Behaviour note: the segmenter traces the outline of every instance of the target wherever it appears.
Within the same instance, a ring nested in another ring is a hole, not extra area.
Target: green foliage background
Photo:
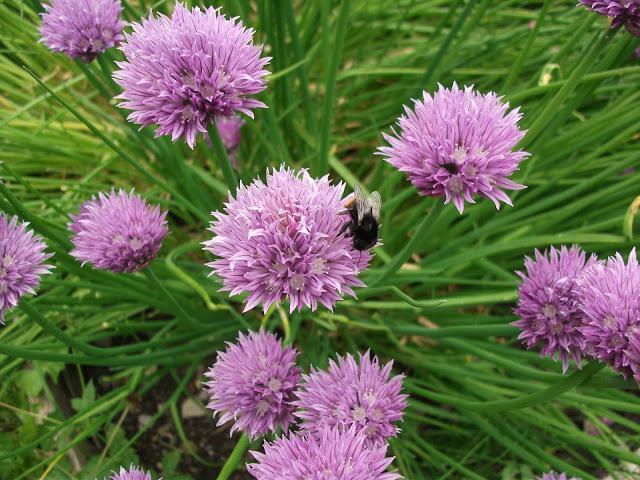
[[[194,151],[128,124],[112,98],[118,90],[108,77],[119,51],[110,51],[100,62],[84,66],[48,51],[38,40],[40,1],[3,0],[0,11],[0,209],[30,222],[55,252],[55,273],[44,280],[37,297],[25,299],[0,331],[0,479],[95,478],[136,459],[136,440],[166,411],[180,429],[179,406],[204,365],[238,330],[266,325],[289,336],[302,351],[301,363],[323,366],[331,354],[369,349],[407,374],[406,390],[412,396],[402,434],[390,446],[397,467],[407,479],[527,479],[553,468],[590,480],[610,474],[619,479],[622,462],[639,463],[638,386],[607,370],[562,376],[560,365],[518,346],[512,309],[517,298],[515,271],[535,248],[574,243],[603,256],[619,251],[626,254],[634,244],[632,201],[639,195],[640,66],[632,54],[640,42],[625,32],[608,32],[606,20],[575,6],[576,0],[547,1],[437,0],[231,0],[215,3],[250,25],[273,58],[268,88],[260,98],[270,106],[244,125],[238,173],[245,183],[282,163],[381,192],[383,198],[382,247],[377,249],[374,264],[361,278],[373,287],[358,290],[358,300],[344,300],[335,310],[286,315],[283,310],[241,315],[241,300],[217,292],[221,285],[208,278],[200,243],[208,237],[209,212],[220,208],[228,193],[213,154],[202,140]],[[529,130],[522,146],[533,154],[514,179],[529,186],[512,196],[515,207],[497,211],[490,201],[480,201],[460,216],[452,206],[434,209],[441,201],[419,197],[404,176],[372,154],[411,97],[454,81],[497,92],[524,111],[523,126]],[[171,234],[148,272],[121,276],[82,267],[69,256],[68,215],[94,193],[112,188],[134,189],[170,211]],[[136,436],[127,439],[121,427],[133,398],[145,397],[164,376],[175,376],[178,386]],[[72,400],[72,411],[63,413],[51,392],[63,368],[79,371],[84,393]],[[135,21],[150,10],[170,12],[171,2],[124,1],[126,20]],[[116,386],[100,393],[86,375],[92,365]],[[179,478],[176,457],[166,459],[164,479]],[[88,461],[78,464],[71,453],[90,442]],[[391,264],[405,265],[394,275],[384,274]],[[586,420],[598,430],[597,436],[584,433]],[[186,447],[174,455],[193,455]]]

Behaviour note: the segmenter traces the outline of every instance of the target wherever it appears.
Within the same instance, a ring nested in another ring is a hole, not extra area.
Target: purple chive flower
[[[640,36],[640,1],[636,0],[580,0],[580,4],[601,15],[611,18],[611,28],[617,28],[624,25],[628,32],[635,36]]]
[[[41,41],[53,51],[65,53],[72,59],[81,59],[86,62],[90,62],[103,52],[120,43],[124,38],[122,33],[125,25],[120,18],[122,8],[119,0],[51,0],[50,4],[43,4],[45,11],[42,15],[42,23],[40,31],[42,37]]]
[[[27,293],[35,294],[35,289],[40,285],[40,275],[49,274],[53,266],[43,263],[53,255],[44,252],[46,245],[40,236],[34,235],[33,231],[27,229],[28,223],[18,223],[17,216],[9,217],[0,212],[0,324],[4,325],[4,313],[17,306],[19,299]]]
[[[585,252],[575,245],[569,249],[563,245],[559,251],[553,248],[543,253],[535,250],[535,259],[525,258],[526,273],[516,272],[523,282],[519,289],[519,303],[514,312],[521,318],[512,324],[522,329],[518,338],[531,348],[538,343],[542,344],[541,355],[552,357],[557,356],[561,359],[564,373],[568,368],[570,356],[580,367],[585,345],[585,339],[580,329],[584,322],[584,316],[581,310],[578,282],[585,269],[595,264],[597,260],[594,255],[587,259]]]
[[[247,291],[245,312],[261,304],[264,311],[284,298],[288,298],[290,311],[308,306],[314,311],[319,303],[331,310],[337,301],[342,299],[344,292],[355,297],[352,287],[365,285],[356,277],[368,265],[371,254],[354,250],[352,243],[341,231],[346,221],[343,196],[344,184],[332,185],[327,177],[315,180],[304,170],[297,173],[282,167],[267,173],[266,183],[256,180],[248,186],[240,185],[235,199],[230,197],[224,212],[214,212],[215,219],[209,229],[215,236],[204,244],[206,249],[219,258],[208,264],[223,281],[223,291],[230,291],[232,296]]]
[[[281,428],[285,431],[294,420],[292,400],[300,379],[300,370],[295,363],[298,353],[293,347],[283,347],[281,343],[273,334],[261,330],[257,333],[249,332],[247,336],[240,333],[236,344],[228,343],[226,352],[218,352],[218,358],[214,364],[204,375],[211,380],[204,384],[211,398],[208,408],[220,415],[218,426],[234,420],[231,433],[237,430],[248,433],[253,438]]]
[[[182,136],[193,149],[197,133],[207,133],[207,128],[216,116],[230,116],[241,112],[253,118],[252,109],[266,107],[264,103],[252,97],[266,88],[265,75],[269,74],[264,68],[271,58],[261,58],[262,47],[252,45],[254,30],[245,28],[237,18],[227,19],[218,9],[210,7],[203,11],[196,7],[190,10],[177,2],[171,19],[161,14],[133,24],[133,33],[125,35],[126,39],[121,48],[127,60],[118,63],[120,69],[114,73],[114,79],[123,89],[121,107],[132,110],[128,120],[143,126],[157,124],[156,137],[169,134],[174,142]]]
[[[234,167],[237,167],[237,161],[235,157],[235,152],[241,140],[241,128],[244,122],[241,118],[236,115],[229,117],[216,117],[216,123],[218,130],[220,136],[228,155],[229,159]]]
[[[296,393],[297,399],[294,403],[300,410],[294,414],[304,422],[300,425],[303,431],[316,434],[326,427],[354,428],[365,435],[365,442],[367,446],[384,444],[389,437],[395,437],[399,431],[395,423],[403,420],[403,411],[406,407],[407,395],[401,394],[403,375],[391,376],[392,361],[381,367],[376,356],[371,358],[368,350],[364,355],[360,353],[358,362],[353,356],[339,357],[337,364],[330,359],[328,371],[312,369],[310,375],[303,375],[303,385]]]
[[[247,464],[248,472],[258,480],[297,480],[301,479],[328,480],[340,479],[347,480],[395,480],[403,478],[397,473],[385,471],[392,462],[394,457],[386,457],[387,446],[383,444],[375,446],[367,446],[364,435],[357,432],[355,428],[343,430],[336,428],[323,428],[318,436],[301,436],[292,433],[288,436],[282,436],[272,443],[264,442],[264,453],[252,451],[251,453],[258,463]]]
[[[152,480],[151,474],[146,472],[141,468],[131,465],[128,470],[121,466],[119,472],[114,472],[109,480]],[[161,476],[158,480],[162,480]]]
[[[579,478],[575,477],[571,477],[569,478],[566,473],[556,473],[552,471],[547,473],[546,473],[539,477],[537,477],[537,480],[580,480]]]
[[[75,247],[70,254],[84,264],[91,263],[95,268],[110,270],[114,272],[133,272],[146,267],[156,256],[163,240],[167,233],[166,211],[161,211],[158,206],[150,206],[143,199],[132,192],[128,194],[121,190],[118,192],[112,191],[108,194],[102,193],[83,204],[78,215],[71,215],[72,221],[68,226],[74,234],[72,241]]]
[[[450,90],[442,86],[433,96],[423,91],[423,100],[413,100],[415,109],[404,106],[405,114],[398,119],[399,135],[393,128],[392,135],[384,134],[384,138],[391,145],[379,148],[378,154],[385,156],[388,162],[406,174],[421,195],[437,197],[444,196],[446,204],[452,201],[461,214],[464,208],[464,202],[475,203],[474,197],[478,195],[488,198],[499,208],[501,202],[511,205],[511,201],[502,189],[515,190],[525,187],[508,179],[529,154],[521,150],[512,150],[523,137],[525,132],[519,129],[518,122],[522,116],[517,108],[508,112],[509,104],[503,102],[495,93],[481,94],[468,87],[460,90],[455,82]]]
[[[588,352],[601,361],[609,364],[625,376],[634,376],[640,382],[640,269],[634,248],[629,255],[627,264],[619,253],[607,260],[606,264],[598,264],[586,270],[580,284],[580,294],[586,321],[581,330],[585,338]]]

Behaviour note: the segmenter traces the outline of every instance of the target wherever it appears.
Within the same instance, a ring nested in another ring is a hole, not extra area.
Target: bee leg
[[[345,234],[347,232],[349,233],[345,236],[351,237],[349,236],[353,236],[353,234],[351,230],[352,223],[351,221],[344,223],[339,233],[339,235]]]

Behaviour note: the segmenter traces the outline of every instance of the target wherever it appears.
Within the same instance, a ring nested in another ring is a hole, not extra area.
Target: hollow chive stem
[[[238,182],[237,178],[229,159],[218,129],[215,121],[210,124],[208,131],[212,143],[214,156],[216,161],[220,166],[226,183],[231,194],[235,194]]]
[[[249,446],[250,442],[249,438],[246,434],[242,434],[224,465],[217,478],[217,480],[227,480],[231,475],[242,460]]]

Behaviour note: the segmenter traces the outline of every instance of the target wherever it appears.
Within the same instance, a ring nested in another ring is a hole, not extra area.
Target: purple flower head
[[[50,4],[43,4],[45,11],[42,15],[42,23],[40,31],[42,37],[41,41],[53,51],[65,53],[72,59],[79,58],[86,62],[90,62],[103,52],[123,41],[123,29],[125,25],[120,18],[122,8],[119,0],[51,0]]]
[[[232,165],[237,168],[237,161],[235,157],[235,152],[241,140],[241,128],[244,122],[241,118],[236,115],[229,117],[216,117],[216,123],[218,131]]]
[[[34,235],[33,231],[27,229],[27,223],[18,223],[18,217],[8,217],[0,212],[0,324],[4,325],[4,313],[17,306],[19,299],[27,293],[35,294],[35,289],[40,285],[40,275],[48,274],[53,267],[43,263],[53,255],[44,252],[46,246],[41,237]]]
[[[607,260],[606,264],[597,264],[586,270],[580,284],[580,295],[587,322],[581,329],[587,343],[587,351],[600,361],[607,363],[627,377],[632,375],[640,382],[640,268],[634,248],[630,253],[626,264],[619,253]]]
[[[119,106],[131,110],[128,120],[143,126],[157,124],[156,136],[171,135],[173,142],[182,136],[193,149],[197,133],[207,133],[207,128],[216,116],[230,116],[241,112],[253,118],[252,108],[264,108],[265,104],[251,97],[266,89],[265,76],[268,72],[264,68],[271,58],[261,58],[262,47],[252,45],[254,30],[245,28],[237,18],[227,19],[218,9],[210,7],[203,11],[198,6],[190,10],[177,2],[171,19],[161,14],[133,24],[133,33],[125,35],[126,39],[121,47],[127,60],[118,63],[120,69],[114,73],[114,79],[125,91],[118,97],[124,100]]]
[[[204,375],[211,380],[204,384],[211,398],[208,408],[220,415],[218,426],[234,420],[231,432],[237,430],[248,433],[253,438],[281,428],[285,431],[294,420],[292,400],[300,379],[300,370],[295,363],[298,353],[293,347],[283,347],[281,343],[273,334],[261,330],[257,333],[249,332],[247,336],[240,333],[236,344],[228,343],[226,352],[218,352],[218,358],[214,364]]]
[[[266,183],[256,180],[248,186],[239,185],[235,199],[230,197],[224,212],[214,212],[215,219],[209,229],[216,236],[204,243],[205,249],[219,258],[208,264],[223,281],[223,291],[230,291],[232,296],[247,291],[245,312],[261,304],[265,312],[272,305],[285,298],[289,300],[290,311],[308,306],[314,311],[319,303],[330,309],[346,294],[356,297],[352,287],[365,285],[356,277],[368,265],[371,255],[354,249],[352,243],[341,231],[345,222],[343,193],[345,184],[331,185],[328,176],[315,180],[304,170],[297,173],[282,167],[267,173]]]
[[[272,443],[264,442],[264,453],[251,451],[257,463],[247,465],[249,473],[258,480],[298,480],[302,479],[317,480],[394,480],[403,478],[395,472],[386,472],[387,467],[392,463],[394,457],[386,457],[387,446],[383,444],[375,446],[367,446],[364,435],[355,429],[323,428],[317,436],[302,436],[291,433],[288,437],[282,436]]]
[[[580,480],[579,478],[575,477],[568,477],[566,473],[556,473],[552,471],[547,473],[546,473],[539,477],[537,477],[537,480]]]
[[[368,350],[364,355],[360,353],[358,362],[353,356],[339,357],[337,364],[330,359],[328,371],[312,369],[311,374],[303,376],[304,380],[303,386],[296,392],[297,399],[294,403],[300,410],[294,414],[302,420],[301,430],[315,434],[322,432],[325,426],[345,428],[354,428],[365,435],[365,442],[367,446],[384,444],[389,437],[395,437],[399,431],[395,423],[403,420],[403,411],[406,407],[407,395],[401,394],[403,375],[391,376],[393,361],[381,366],[376,356],[371,358]]]
[[[640,36],[640,0],[580,0],[580,4],[601,15],[611,18],[611,24],[612,28],[617,28],[624,25],[628,32],[635,36]]]
[[[144,268],[155,258],[163,240],[167,234],[166,211],[162,212],[158,206],[150,206],[143,199],[132,192],[128,194],[121,190],[118,192],[112,191],[108,194],[102,193],[83,204],[78,214],[71,216],[72,222],[68,225],[73,234],[72,241],[75,247],[70,254],[84,264],[91,263],[95,268],[110,270],[114,272],[132,272]]]
[[[386,157],[386,161],[406,174],[421,195],[438,197],[444,195],[446,204],[452,201],[461,214],[464,208],[464,202],[475,203],[474,197],[478,195],[488,198],[499,208],[501,202],[511,205],[511,201],[502,189],[515,190],[525,187],[508,179],[517,169],[520,163],[529,155],[522,150],[512,151],[525,134],[517,125],[521,115],[518,108],[508,112],[509,105],[494,93],[482,94],[467,86],[462,90],[454,83],[450,90],[441,85],[433,97],[425,91],[422,100],[413,100],[415,109],[404,106],[405,114],[398,119],[399,135],[393,128],[392,135],[383,134],[390,146],[379,147],[378,153]]]
[[[109,480],[152,480],[151,474],[146,472],[141,468],[131,465],[128,470],[121,466],[119,472],[114,472]],[[162,480],[162,478],[157,479]]]
[[[561,359],[564,373],[568,368],[570,356],[580,365],[585,346],[585,340],[580,329],[584,322],[584,316],[581,310],[578,281],[585,269],[597,263],[595,256],[587,258],[585,253],[577,245],[569,248],[563,245],[559,251],[552,247],[549,252],[535,251],[535,259],[525,258],[526,273],[516,272],[523,281],[519,288],[519,302],[515,312],[521,319],[512,324],[522,329],[518,338],[531,348],[538,343],[542,344],[541,355],[552,357],[557,356]]]

